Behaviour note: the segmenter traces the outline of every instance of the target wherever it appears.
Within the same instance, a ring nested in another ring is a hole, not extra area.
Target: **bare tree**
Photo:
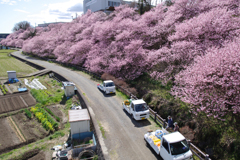
[[[25,30],[30,27],[31,27],[30,22],[25,21],[21,21],[21,22],[15,24],[14,28],[12,30],[13,32],[17,31],[21,29]]]

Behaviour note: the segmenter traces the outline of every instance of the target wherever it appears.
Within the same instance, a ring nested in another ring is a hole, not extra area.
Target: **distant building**
[[[54,22],[50,23],[38,24],[38,27],[46,27],[51,24],[66,23],[64,22]]]
[[[83,1],[83,5],[84,15],[88,10],[89,9],[93,12],[99,11],[110,12],[111,12],[111,7],[113,7],[120,6],[121,2],[121,0],[85,0]]]
[[[6,33],[0,33],[0,40],[1,38],[5,38],[10,34]]]

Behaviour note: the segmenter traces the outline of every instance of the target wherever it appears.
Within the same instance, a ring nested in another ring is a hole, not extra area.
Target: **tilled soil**
[[[63,114],[60,109],[60,106],[56,105],[52,105],[54,106],[50,106],[46,107],[48,108],[57,116],[62,119],[63,118]]]
[[[41,123],[40,124],[34,116],[32,119],[30,119],[26,117],[25,112],[22,113],[20,113],[13,116],[12,117],[16,124],[23,134],[27,141],[36,141],[45,137],[49,134],[42,126]]]
[[[7,118],[1,118],[0,121],[0,127],[1,125],[0,130],[0,154],[9,150],[11,150],[17,146],[22,144],[21,143],[16,134],[9,124],[9,121],[8,123]]]
[[[55,115],[57,116],[62,120],[58,123],[60,124],[59,127],[62,128],[63,128],[65,123],[66,123],[68,119],[66,119],[65,115],[61,110],[60,111],[61,107],[65,107],[61,105],[52,105],[54,106],[50,106],[46,107],[49,108],[54,114]]]
[[[36,104],[36,100],[34,99],[30,93],[29,94],[23,95],[21,95],[21,96],[28,105],[28,106],[32,106]]]
[[[0,114],[3,113],[4,113],[17,110],[28,107],[32,106],[36,104],[36,100],[32,97],[30,93],[26,92],[25,93],[21,93],[15,94],[10,95],[0,96]]]
[[[32,157],[27,160],[45,160],[45,155],[43,151],[40,151],[39,153]]]

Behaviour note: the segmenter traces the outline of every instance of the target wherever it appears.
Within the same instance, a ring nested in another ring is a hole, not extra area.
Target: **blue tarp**
[[[21,92],[27,91],[27,88],[25,87],[23,88],[18,88],[18,91]]]
[[[81,139],[82,140],[87,137],[92,137],[93,136],[93,132],[85,132],[81,133],[73,134],[72,137],[74,139]]]
[[[20,81],[16,78],[11,78],[13,79],[9,79],[9,83],[15,83]]]

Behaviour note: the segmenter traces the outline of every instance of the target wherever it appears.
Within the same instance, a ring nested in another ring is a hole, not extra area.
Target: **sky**
[[[34,27],[35,25],[52,22],[68,22],[72,21],[72,18],[76,18],[76,12],[78,16],[82,14],[83,14],[83,0],[0,0],[0,33],[12,33],[12,30],[15,24],[22,21],[28,21]]]

